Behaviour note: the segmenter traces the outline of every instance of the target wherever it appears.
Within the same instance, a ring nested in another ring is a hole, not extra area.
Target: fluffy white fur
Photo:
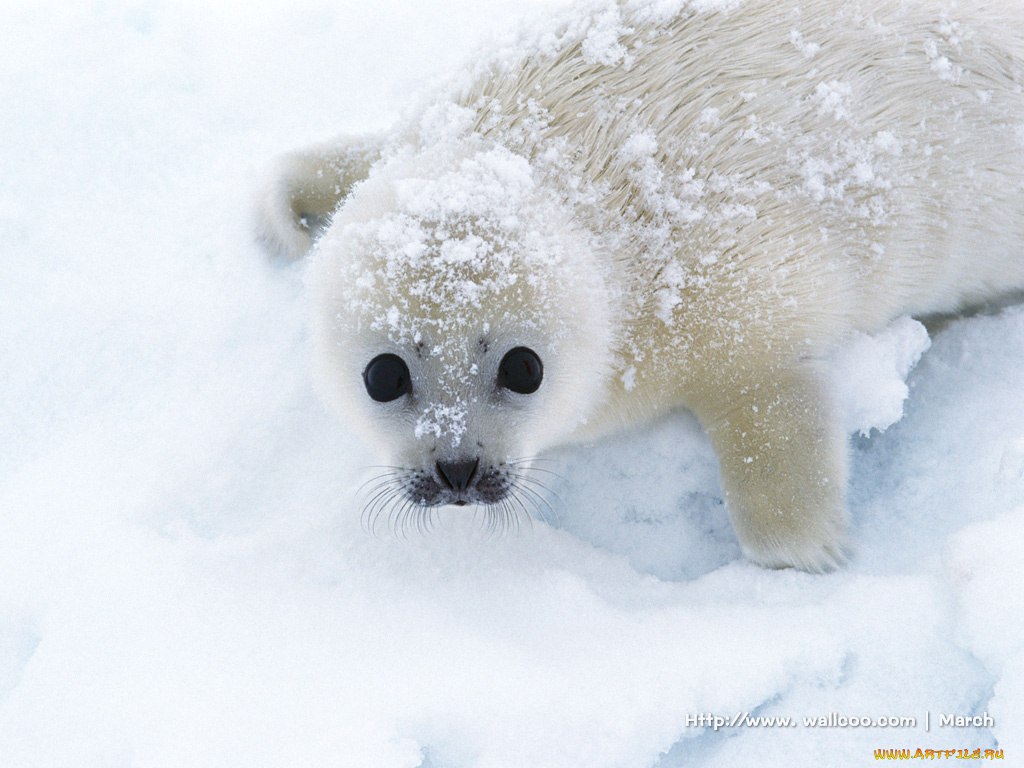
[[[294,257],[310,246],[308,221],[336,212],[317,248],[310,274],[320,378],[328,397],[388,453],[410,505],[439,460],[474,460],[522,495],[533,493],[521,462],[554,445],[644,421],[672,408],[689,407],[702,421],[717,451],[728,509],[745,553],[758,564],[824,570],[843,561],[845,544],[846,441],[820,361],[854,331],[876,331],[897,316],[949,311],[1024,287],[1024,12],[1012,1],[859,0],[627,1],[579,8],[529,30],[495,53],[481,57],[463,78],[383,139],[348,139],[283,159],[261,197],[260,233],[275,249]],[[414,390],[399,401],[380,405],[366,396],[361,377],[368,360],[385,351],[408,362]],[[544,384],[534,395],[512,395],[494,386],[500,359],[513,346],[529,346],[545,361]]]

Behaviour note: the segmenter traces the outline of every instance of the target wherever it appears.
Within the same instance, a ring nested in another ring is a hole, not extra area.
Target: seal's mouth
[[[388,468],[365,486],[367,500],[363,508],[364,525],[372,531],[379,520],[387,521],[395,530],[405,531],[413,527],[424,532],[430,529],[434,520],[434,510],[443,507],[475,507],[482,511],[481,519],[489,530],[500,531],[516,526],[521,517],[529,518],[533,507],[544,517],[541,507],[552,508],[544,495],[547,489],[542,482],[531,477],[525,470],[526,460],[479,464],[473,472],[464,472],[460,483],[457,473],[398,468]]]
[[[501,502],[509,493],[511,489],[508,483],[499,481],[483,482],[475,484],[464,490],[456,491],[428,481],[422,481],[406,490],[406,495],[409,500],[418,506],[432,507],[449,506],[463,507],[474,505],[484,506]]]
[[[478,462],[474,460],[471,466],[454,472],[450,465],[439,464],[434,473],[414,472],[398,484],[408,501],[419,507],[455,506],[460,507],[475,505],[486,506],[502,502],[512,490],[512,480],[508,473],[495,466],[478,466]]]

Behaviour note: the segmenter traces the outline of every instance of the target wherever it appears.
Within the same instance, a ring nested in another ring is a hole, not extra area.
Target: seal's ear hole
[[[363,377],[367,392],[372,399],[378,402],[390,402],[411,391],[411,377],[406,363],[397,355],[386,353],[373,358],[364,370]]]
[[[497,379],[498,386],[520,394],[531,394],[537,391],[541,384],[543,376],[543,366],[540,359],[535,352],[525,347],[515,347],[505,354],[500,364]]]

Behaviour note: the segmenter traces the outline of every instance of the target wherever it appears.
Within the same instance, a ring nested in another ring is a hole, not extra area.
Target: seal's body
[[[824,570],[843,560],[847,440],[833,407],[822,360],[855,331],[876,331],[899,315],[947,312],[1024,287],[1024,15],[1011,1],[942,3],[929,0],[776,0],[661,2],[630,0],[572,12],[479,63],[458,83],[386,137],[351,139],[284,158],[261,197],[261,232],[276,249],[298,256],[310,245],[309,217],[331,217],[311,265],[319,375],[328,399],[380,443],[397,469],[373,504],[403,503],[409,508],[477,502],[508,513],[533,493],[528,461],[547,447],[641,422],[680,405],[696,413],[716,448],[728,510],[746,555],[764,565]]]

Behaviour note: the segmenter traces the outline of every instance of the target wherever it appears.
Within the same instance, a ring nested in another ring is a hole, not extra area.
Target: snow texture
[[[847,570],[827,576],[761,570],[743,561],[725,515],[710,447],[692,417],[681,413],[639,432],[549,456],[552,514],[503,537],[489,536],[463,511],[445,510],[430,536],[369,535],[361,529],[357,495],[368,453],[311,393],[302,267],[267,262],[250,237],[248,205],[257,167],[279,151],[333,135],[389,126],[427,79],[453,69],[476,42],[511,26],[525,4],[504,0],[421,4],[267,0],[242,7],[158,1],[53,2],[0,5],[0,271],[0,435],[0,766],[369,766],[441,768],[508,766],[861,766],[877,748],[1004,748],[1008,765],[1024,754],[1024,407],[1024,308],[951,320],[929,340],[920,323],[906,318],[875,337],[859,337],[833,361],[854,436],[850,496],[857,553]],[[913,716],[914,728],[714,728],[687,725],[687,715]],[[629,64],[611,16],[589,31],[586,55],[601,63]],[[994,727],[938,728],[938,715],[987,713]],[[638,133],[620,151],[642,171],[654,138]],[[838,84],[821,87],[821,108],[840,117],[849,94]],[[808,168],[808,186],[828,195],[829,170]],[[932,66],[941,77],[957,77],[937,51]],[[815,47],[797,35],[790,42],[811,60]],[[555,8],[559,0],[533,0],[529,8]]]

